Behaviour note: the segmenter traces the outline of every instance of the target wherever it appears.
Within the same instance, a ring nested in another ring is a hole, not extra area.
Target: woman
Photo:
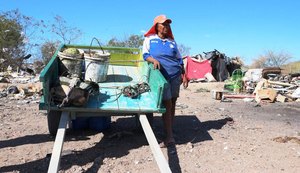
[[[165,78],[168,82],[168,87],[164,90],[163,99],[163,103],[166,108],[166,112],[162,115],[164,127],[166,133],[166,137],[161,145],[166,147],[175,144],[175,142],[172,131],[173,121],[175,114],[175,108],[177,99],[179,96],[179,92],[181,83],[183,83],[184,88],[188,88],[188,81],[184,73],[184,68],[183,61],[174,38],[170,25],[173,22],[164,15],[160,15],[154,18],[153,25],[148,32],[144,35],[145,39],[143,45],[143,59],[149,62],[153,63],[154,69],[159,69]]]

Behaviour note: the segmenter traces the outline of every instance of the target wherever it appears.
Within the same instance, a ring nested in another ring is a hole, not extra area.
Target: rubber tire
[[[48,128],[50,135],[55,136],[57,132],[61,116],[62,111],[61,113],[61,111],[49,111],[47,115],[48,127]]]

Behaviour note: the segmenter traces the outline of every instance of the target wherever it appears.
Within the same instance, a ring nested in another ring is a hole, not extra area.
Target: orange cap
[[[166,15],[160,15],[156,17],[155,16],[153,23],[155,25],[158,23],[163,23],[167,21],[169,22],[167,23],[172,23],[172,20],[167,18]]]
[[[157,16],[154,18],[153,25],[144,35],[145,37],[148,36],[152,35],[157,34],[156,31],[156,29],[155,28],[157,23],[163,23],[167,21],[168,23],[172,23],[172,20],[167,18],[166,15],[161,15]],[[171,28],[170,29],[168,35],[167,33],[168,37],[169,38],[174,39],[174,36],[173,36]]]

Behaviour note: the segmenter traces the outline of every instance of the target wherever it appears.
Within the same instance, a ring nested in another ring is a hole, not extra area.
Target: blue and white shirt
[[[150,56],[159,61],[161,69],[160,70],[164,77],[168,80],[179,76],[181,73],[183,61],[175,41],[170,39],[162,39],[157,36],[159,35],[150,35],[152,36],[145,37],[145,39],[143,45],[143,56],[144,60],[145,60]]]

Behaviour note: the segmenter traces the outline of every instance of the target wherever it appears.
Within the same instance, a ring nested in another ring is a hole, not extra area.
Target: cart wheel
[[[49,111],[47,117],[48,124],[48,128],[50,135],[55,136],[57,132],[61,116],[61,113],[63,112],[59,111]]]

